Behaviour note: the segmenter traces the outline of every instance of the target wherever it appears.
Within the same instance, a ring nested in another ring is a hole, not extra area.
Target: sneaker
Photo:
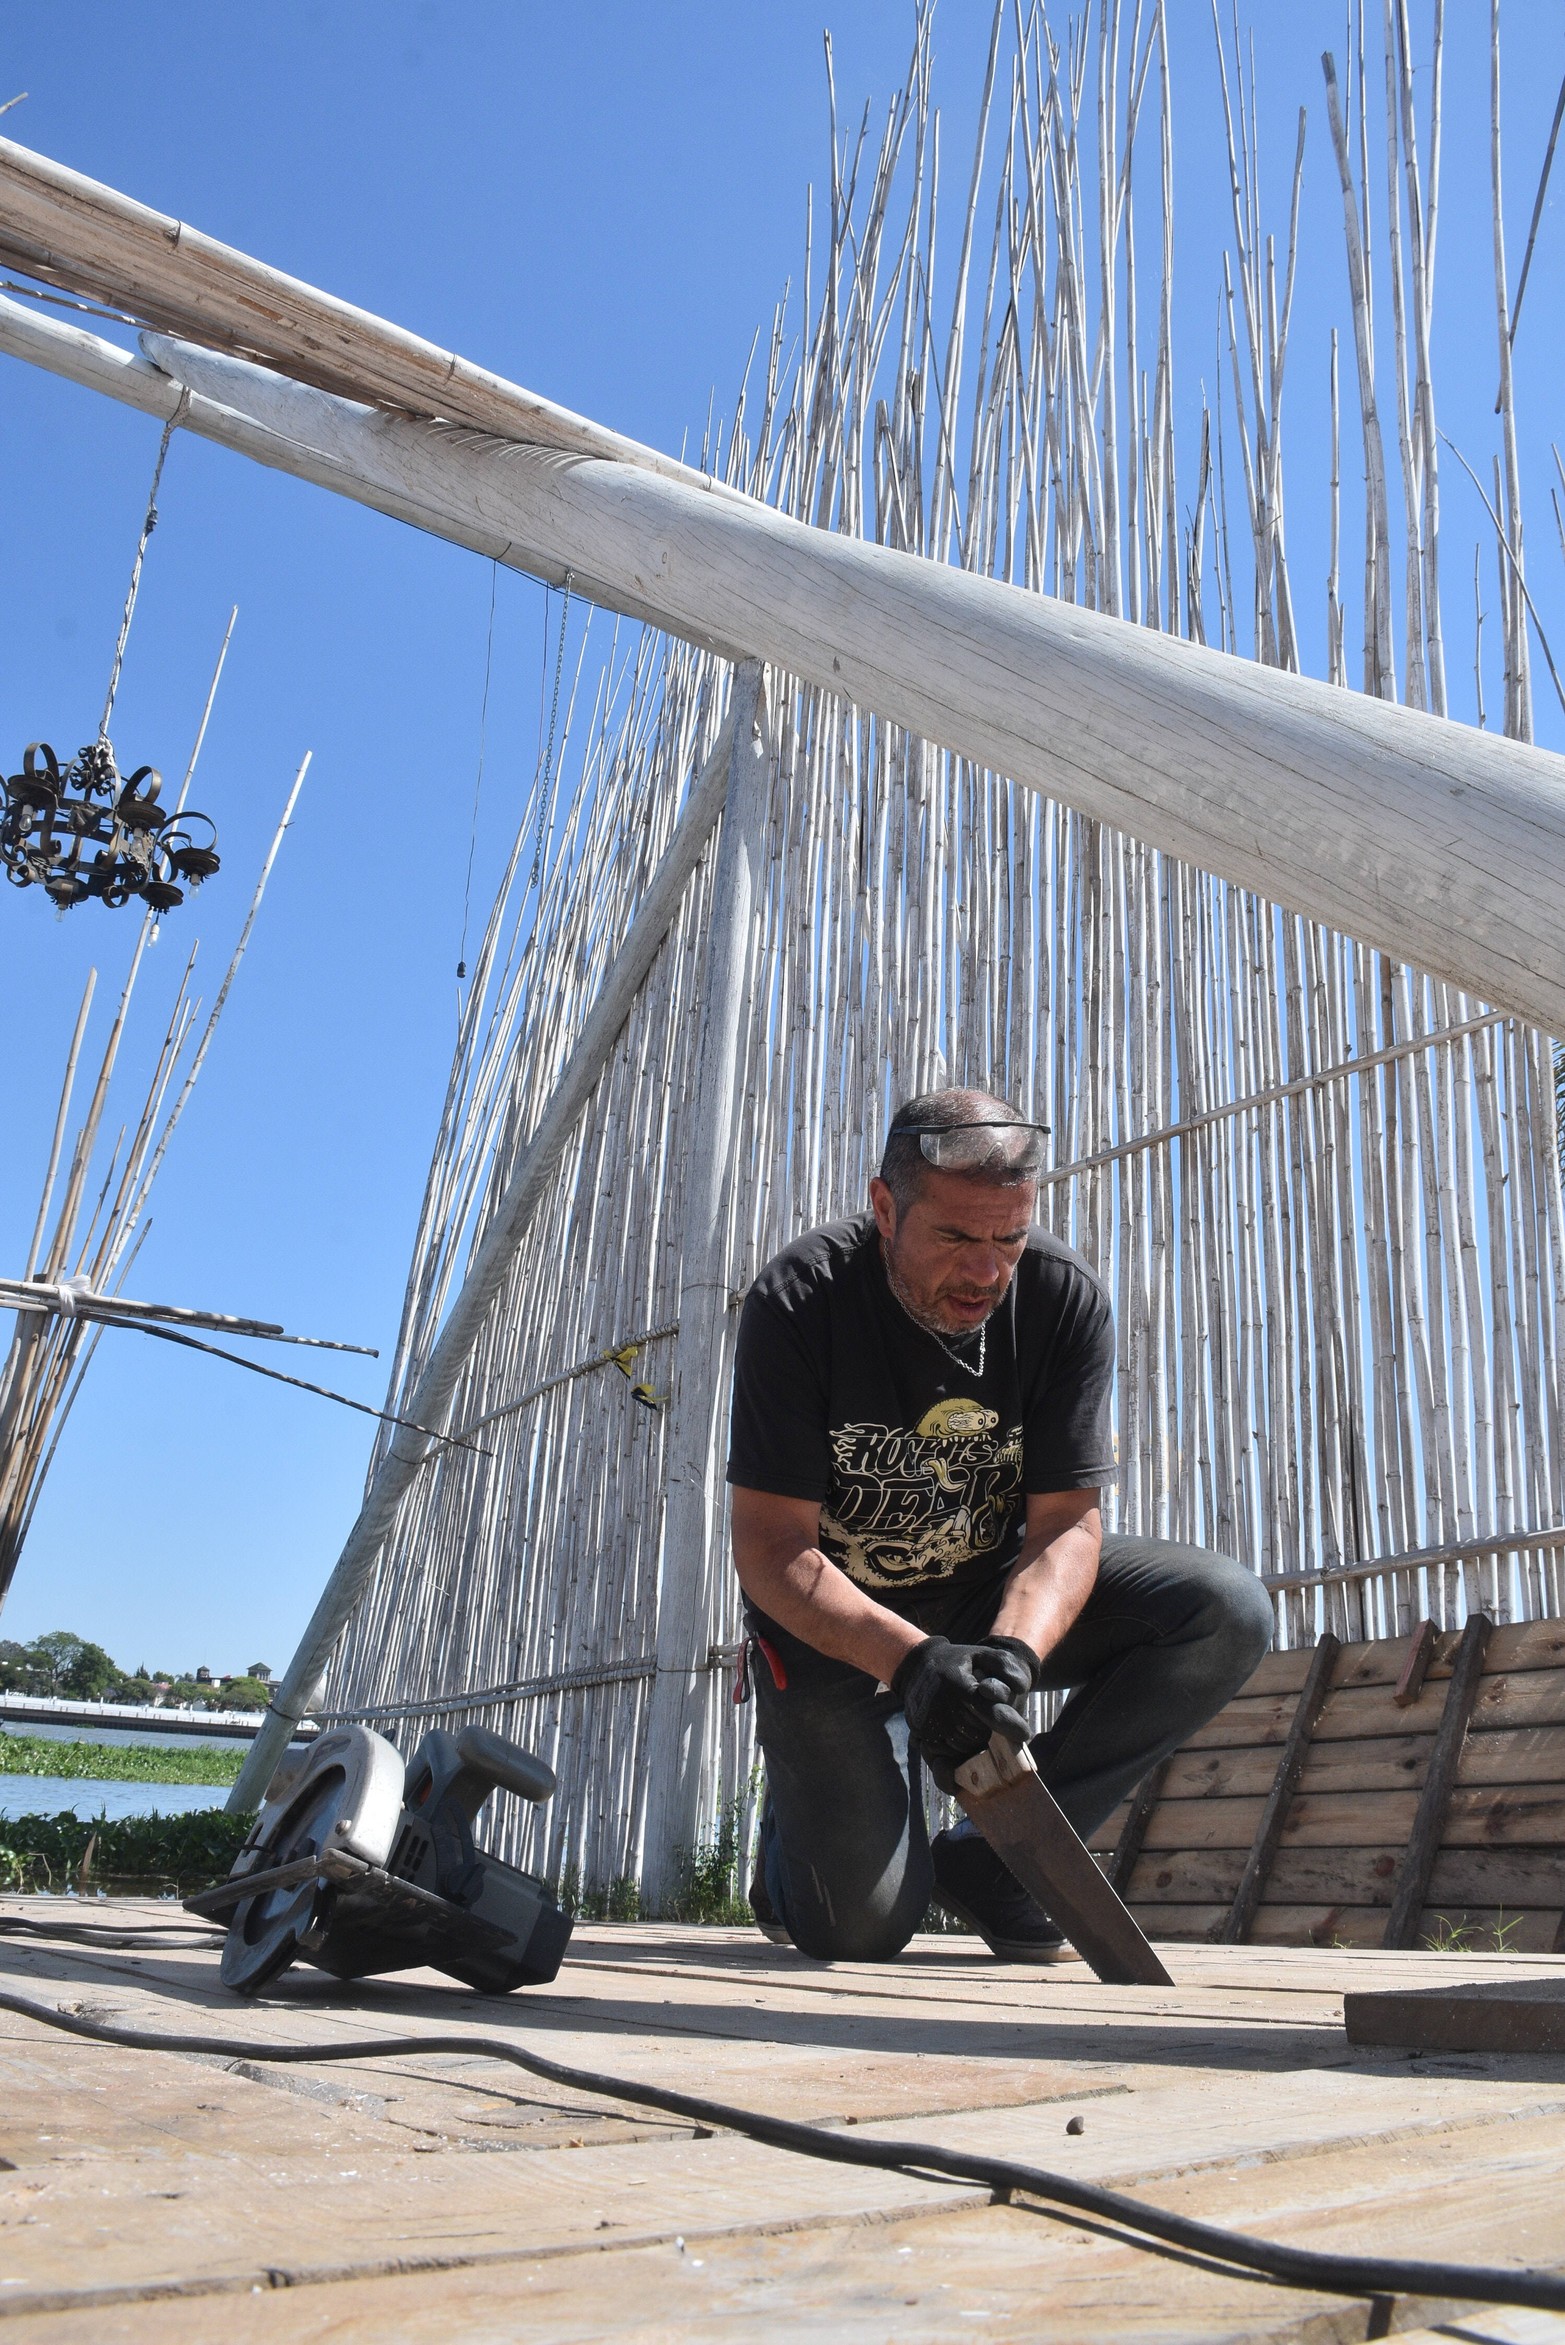
[[[934,1867],[934,1901],[978,1933],[998,1960],[1047,1964],[1070,1958],[1064,1935],[1006,1867],[999,1856],[982,1837],[941,1832],[930,1844]]]
[[[759,1858],[748,1891],[748,1901],[757,1925],[764,1937],[774,1945],[787,1946],[792,1944],[790,1934],[777,1915],[767,1892],[764,1876],[764,1864]]]

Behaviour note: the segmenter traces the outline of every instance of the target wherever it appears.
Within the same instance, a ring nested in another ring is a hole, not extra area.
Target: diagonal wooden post
[[[658,1600],[657,1662],[647,1728],[642,1890],[653,1912],[661,1909],[677,1879],[680,1852],[693,1844],[699,1821],[702,1766],[713,1676],[705,1661],[710,1640],[712,1560],[722,1537],[715,1520],[721,1484],[714,1467],[727,1349],[730,1282],[730,1212],[741,1101],[738,1078],[751,1013],[751,936],[759,882],[769,760],[759,663],[749,662],[737,669],[733,691],[729,777],[713,888],[696,1087],[686,1162],[679,1331],[674,1366]]]
[[[1384,1949],[1411,1947],[1421,1920],[1436,1859],[1439,1855],[1466,1735],[1482,1685],[1485,1655],[1494,1623],[1482,1613],[1469,1615],[1454,1656],[1446,1697],[1412,1831],[1397,1877],[1392,1903],[1381,1942]]]
[[[692,789],[683,815],[536,1126],[519,1159],[403,1414],[412,1422],[400,1426],[371,1482],[352,1529],[226,1803],[230,1813],[256,1806],[368,1583],[406,1491],[434,1443],[419,1427],[441,1430],[462,1370],[672,921],[720,810],[729,775],[731,725],[726,725]]]
[[[1220,1943],[1241,1944],[1248,1939],[1295,1795],[1316,1724],[1328,1694],[1341,1643],[1330,1631],[1320,1636],[1278,1763],[1274,1781],[1257,1825],[1252,1846],[1229,1912],[1218,1934]]]

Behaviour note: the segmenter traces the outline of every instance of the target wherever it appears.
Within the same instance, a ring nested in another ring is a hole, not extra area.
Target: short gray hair
[[[976,1122],[1023,1123],[1017,1109],[1001,1097],[978,1090],[955,1087],[912,1096],[895,1110],[880,1166],[880,1177],[890,1190],[899,1216],[917,1199],[928,1166],[917,1135],[924,1131],[941,1131]],[[982,1186],[1013,1187],[1029,1185],[1035,1177],[1031,1171],[1007,1170],[1003,1160],[990,1159],[983,1167],[955,1175]]]

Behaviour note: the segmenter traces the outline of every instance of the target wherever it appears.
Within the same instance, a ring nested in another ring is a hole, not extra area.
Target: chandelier
[[[122,778],[108,734],[149,542],[158,520],[157,497],[168,449],[181,410],[176,409],[162,433],[96,738],[63,767],[50,744],[36,740],[25,749],[22,773],[4,778],[0,831],[0,859],[7,881],[20,888],[40,884],[61,913],[90,897],[114,907],[139,898],[154,919],[184,902],[185,894],[220,869],[212,820],[177,803],[171,810],[159,805],[163,777],[149,764]]]
[[[22,773],[4,779],[5,806],[0,821],[0,857],[8,882],[18,886],[41,885],[61,912],[91,897],[116,907],[136,897],[157,916],[183,903],[186,891],[219,870],[215,825],[204,813],[160,807],[161,775],[148,765],[122,779],[107,736],[87,745],[63,768],[50,744],[36,741],[25,750]]]

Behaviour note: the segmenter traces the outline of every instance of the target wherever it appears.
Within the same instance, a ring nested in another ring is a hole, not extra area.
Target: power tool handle
[[[467,1724],[456,1735],[457,1752],[462,1763],[460,1784],[451,1785],[472,1817],[492,1790],[503,1787],[536,1804],[549,1800],[556,1790],[556,1779],[551,1769],[541,1760],[480,1724]]]

